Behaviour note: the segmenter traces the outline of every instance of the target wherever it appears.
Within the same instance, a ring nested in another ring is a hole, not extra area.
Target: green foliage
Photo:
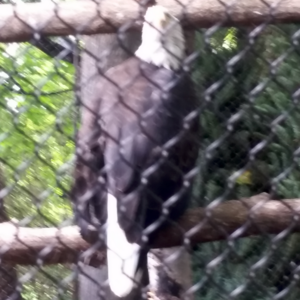
[[[18,219],[28,216],[34,217],[29,225],[35,225],[37,221],[41,226],[41,222],[46,225],[57,224],[72,213],[68,203],[62,197],[68,186],[70,178],[58,169],[65,169],[67,163],[71,158],[74,150],[73,139],[73,121],[74,111],[71,91],[74,73],[73,67],[63,62],[56,62],[50,59],[40,51],[31,46],[25,45],[3,45],[0,60],[2,72],[0,79],[3,83],[0,87],[0,117],[2,121],[0,152],[1,159],[7,179],[7,183],[11,185],[12,189],[10,196],[16,198],[8,208],[11,216]]]
[[[75,111],[73,100],[73,93],[74,69],[72,65],[59,61],[53,60],[34,47],[27,44],[0,45],[0,117],[1,121],[0,142],[0,165],[6,179],[6,185],[9,189],[6,198],[6,206],[10,217],[20,220],[22,225],[43,227],[48,226],[59,226],[63,221],[72,219],[72,212],[66,192],[68,191],[71,178],[72,157],[74,152],[74,143],[73,143]],[[59,266],[47,267],[25,282],[22,295],[26,299],[52,299],[56,296],[60,299],[71,299],[70,286],[60,292],[56,287],[70,272],[68,268]],[[31,274],[32,268],[23,268],[19,268],[21,273]]]
[[[73,286],[72,277],[70,277],[70,270],[64,266],[60,265],[53,266],[48,266],[41,269],[37,272],[37,268],[29,268],[19,267],[19,278],[24,282],[23,287],[22,295],[24,300],[30,300],[51,299],[68,300],[73,299]]]
[[[200,115],[202,127],[200,158],[200,172],[195,189],[195,205],[204,206],[219,197],[224,201],[254,195],[263,192],[271,192],[276,198],[287,198],[300,197],[300,176],[298,152],[299,144],[300,123],[299,98],[292,95],[299,86],[300,70],[298,66],[300,62],[298,45],[292,46],[291,38],[297,27],[290,25],[281,26],[269,26],[256,38],[254,45],[249,43],[249,29],[221,29],[209,36],[203,33],[198,35],[198,46],[201,52],[195,74],[195,80],[198,85],[202,108]],[[270,299],[276,294],[289,286],[295,267],[299,262],[299,235],[294,235],[276,243],[275,249],[271,248],[272,236],[266,236],[244,239],[232,242],[231,246],[226,242],[219,242],[201,245],[195,253],[195,282],[203,282],[198,287],[198,299],[234,299],[245,300]],[[300,290],[294,286],[283,299],[299,299]],[[210,261],[216,262],[215,267],[207,267]],[[252,152],[252,161],[248,160]]]

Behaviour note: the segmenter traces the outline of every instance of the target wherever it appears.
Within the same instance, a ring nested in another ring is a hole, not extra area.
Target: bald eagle
[[[108,70],[98,82],[93,93],[95,101],[88,105],[83,103],[84,111],[82,125],[78,133],[76,149],[77,159],[75,171],[75,181],[71,194],[75,209],[75,215],[84,238],[90,242],[95,242],[101,235],[103,228],[107,247],[108,280],[110,288],[115,295],[121,298],[128,296],[132,291],[145,287],[148,283],[147,255],[149,239],[154,236],[155,232],[171,220],[175,221],[187,208],[189,199],[191,182],[191,170],[195,167],[198,151],[198,119],[196,114],[197,104],[193,84],[184,66],[185,46],[183,31],[179,22],[167,9],[158,5],[153,5],[146,10],[142,32],[142,42],[135,55],[119,65]],[[97,228],[96,238],[90,229],[90,224]]]

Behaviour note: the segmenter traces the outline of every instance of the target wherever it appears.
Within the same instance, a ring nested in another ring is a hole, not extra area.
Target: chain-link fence
[[[167,11],[159,9],[154,1],[136,1],[20,2],[14,3],[0,0],[0,197],[1,201],[0,248],[1,257],[0,282],[0,299],[117,299],[108,287],[115,291],[124,290],[130,276],[134,292],[141,286],[143,294],[130,293],[123,299],[237,299],[241,300],[294,299],[300,298],[299,265],[300,240],[299,235],[300,179],[299,156],[300,138],[299,83],[300,73],[299,26],[295,25],[300,19],[300,4],[293,0],[197,1],[158,1]]]

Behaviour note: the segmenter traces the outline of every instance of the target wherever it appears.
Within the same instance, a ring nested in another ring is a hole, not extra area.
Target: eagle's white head
[[[159,5],[155,5],[147,9],[144,19],[144,22],[142,30],[142,42],[135,55],[145,62],[151,63],[157,66],[175,70],[180,68],[180,66],[185,54],[185,43],[183,31],[181,26],[179,20],[170,14],[167,9]]]

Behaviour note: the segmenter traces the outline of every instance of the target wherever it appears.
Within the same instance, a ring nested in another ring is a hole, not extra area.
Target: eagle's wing
[[[103,134],[105,142],[103,150],[107,180],[108,195],[107,200],[107,249],[108,275],[111,288],[116,295],[123,297],[132,291],[135,284],[145,286],[142,282],[147,282],[147,252],[138,243],[142,235],[142,231],[149,220],[149,214],[157,214],[157,201],[151,194],[156,194],[166,200],[176,191],[182,183],[182,174],[174,172],[165,165],[161,166],[158,162],[166,158],[161,148],[164,144],[177,137],[183,130],[184,124],[183,120],[195,107],[193,89],[190,81],[185,77],[169,70],[148,65],[141,71],[140,63],[137,59],[133,58],[106,73],[114,82],[112,83],[108,81],[102,94],[102,99],[100,111]],[[177,154],[175,149],[170,149],[170,163],[179,163],[174,157],[185,157],[189,150],[185,148],[184,142],[182,147]],[[146,186],[151,187],[148,192]]]
[[[114,80],[114,84],[108,83],[102,97],[101,112],[105,139],[104,156],[106,168],[109,192],[118,199],[119,209],[119,222],[131,240],[129,227],[136,226],[142,226],[144,205],[141,190],[141,184],[143,172],[154,166],[153,170],[158,177],[160,170],[154,170],[159,159],[163,159],[163,154],[160,147],[180,133],[183,128],[183,119],[193,108],[189,103],[191,99],[187,99],[183,95],[189,95],[190,86],[186,85],[188,81],[180,75],[170,70],[162,69],[149,65],[141,72],[136,60],[132,59],[120,68],[114,68],[108,75]],[[134,78],[124,83],[124,78]],[[185,92],[176,93],[184,88]],[[147,175],[142,179],[147,181]]]
[[[155,185],[151,185],[151,192],[155,193],[155,189],[165,189],[165,185],[170,185],[169,195],[174,192],[174,187],[182,182],[176,178],[174,186],[170,178],[175,175],[168,172],[162,177],[158,161],[164,158],[161,147],[181,132],[183,128],[183,119],[194,107],[193,93],[188,81],[172,71],[148,65],[141,71],[139,59],[133,58],[108,71],[98,84],[97,91],[94,96],[98,98],[91,110],[98,115],[87,118],[79,132],[77,149],[79,152],[75,175],[75,187],[74,191],[81,228],[86,228],[86,222],[93,223],[93,217],[102,223],[101,216],[107,216],[106,226],[108,274],[110,286],[113,292],[120,297],[132,292],[134,284],[145,286],[148,274],[147,269],[147,251],[135,243],[140,239],[146,216],[146,210],[149,198],[142,186],[142,178],[147,179],[151,175],[150,182],[157,181]],[[104,181],[98,180],[103,170]],[[178,158],[184,152],[179,151]]]

